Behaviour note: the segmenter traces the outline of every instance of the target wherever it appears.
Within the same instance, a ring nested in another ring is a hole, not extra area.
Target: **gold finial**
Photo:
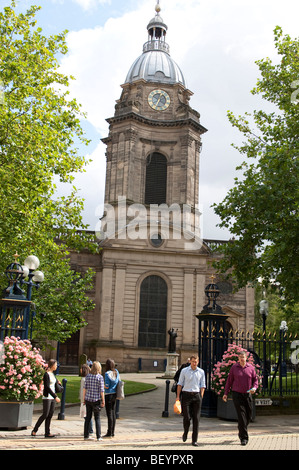
[[[211,279],[213,284],[214,284],[214,279],[215,281],[216,277],[214,274],[209,278]]]
[[[19,256],[17,252],[13,255],[15,259],[16,264],[18,260],[18,259],[20,255]]]
[[[155,10],[157,14],[161,12],[160,1],[161,0],[157,0],[157,4],[155,8]]]

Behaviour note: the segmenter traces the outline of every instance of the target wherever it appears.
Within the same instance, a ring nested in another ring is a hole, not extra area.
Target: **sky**
[[[230,238],[229,232],[217,226],[220,221],[211,208],[212,204],[221,202],[234,183],[234,178],[240,175],[236,168],[245,158],[231,145],[241,143],[242,135],[228,122],[227,111],[231,111],[237,116],[258,109],[267,109],[267,104],[261,98],[250,93],[259,77],[259,71],[255,61],[267,57],[277,62],[273,31],[276,25],[282,26],[284,33],[297,38],[299,6],[296,0],[177,0],[160,0],[162,18],[168,26],[167,42],[170,46],[170,55],[178,63],[184,75],[188,88],[194,93],[189,104],[201,114],[201,124],[209,130],[203,137],[203,145],[200,164],[200,209],[202,213],[201,228],[204,239],[226,240]],[[74,184],[79,190],[80,196],[85,199],[84,222],[90,224],[90,231],[99,228],[98,221],[103,213],[106,159],[105,154],[106,148],[100,139],[108,136],[109,128],[106,119],[113,116],[115,103],[120,97],[127,73],[134,60],[141,54],[143,45],[147,40],[147,25],[155,13],[156,0],[18,0],[18,9],[23,11],[32,4],[43,7],[36,17],[38,25],[46,36],[67,30],[68,55],[59,59],[63,73],[74,76],[76,80],[71,82],[70,94],[76,98],[88,116],[82,125],[91,144],[81,150],[92,159],[85,173],[76,176]],[[58,185],[59,194],[69,193],[70,187]],[[0,0],[0,9],[10,4],[10,0]]]

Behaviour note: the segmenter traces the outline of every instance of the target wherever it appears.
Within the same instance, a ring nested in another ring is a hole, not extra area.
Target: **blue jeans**
[[[89,434],[92,434],[93,432],[93,427],[92,418],[90,421],[89,430]],[[86,420],[86,417],[83,419]]]
[[[96,402],[90,402],[86,401],[86,417],[84,425],[84,438],[88,438],[89,437],[89,433],[90,425],[92,419],[92,415],[94,415],[96,431],[96,435],[98,439],[101,437],[101,424],[100,422],[101,402],[100,400]]]

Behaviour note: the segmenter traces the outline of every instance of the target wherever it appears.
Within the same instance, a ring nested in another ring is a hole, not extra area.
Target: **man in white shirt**
[[[182,392],[183,423],[184,427],[183,442],[186,442],[192,418],[193,422],[192,445],[197,447],[198,431],[200,416],[202,401],[206,387],[205,374],[203,370],[198,367],[198,356],[194,355],[190,357],[190,366],[183,369],[180,375],[177,388],[177,398],[179,401],[181,392]]]

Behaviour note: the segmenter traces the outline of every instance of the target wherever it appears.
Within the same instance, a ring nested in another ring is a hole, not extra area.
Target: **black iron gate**
[[[227,351],[229,344],[235,344],[249,351],[253,356],[256,363],[260,365],[263,377],[263,382],[262,395],[267,396],[299,395],[299,340],[297,335],[292,335],[282,329],[277,332],[268,332],[265,334],[258,332],[248,332],[218,329],[213,324],[211,328],[200,328],[199,337],[199,350],[200,366],[206,371],[207,389],[209,389],[211,384],[211,376],[215,363],[215,358],[211,351]]]

